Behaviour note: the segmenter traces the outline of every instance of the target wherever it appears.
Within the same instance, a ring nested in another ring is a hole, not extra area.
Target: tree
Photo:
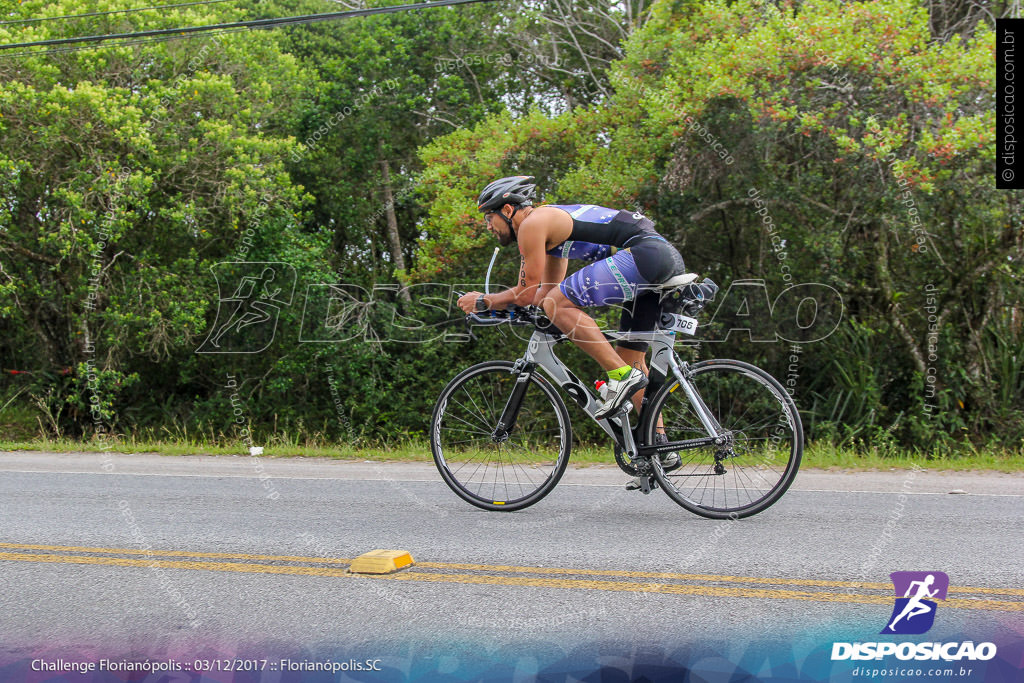
[[[901,439],[908,444],[934,443],[940,434],[965,427],[1015,443],[1021,438],[1019,358],[1006,350],[1020,341],[1020,280],[1011,272],[1024,256],[1016,194],[996,191],[990,176],[994,161],[991,23],[979,21],[958,40],[935,39],[927,10],[911,0],[848,4],[832,0],[774,4],[749,1],[728,3],[654,2],[648,22],[628,41],[625,57],[610,70],[614,94],[605,106],[571,111],[553,118],[540,114],[515,121],[498,116],[427,147],[423,154],[432,204],[420,260],[423,275],[466,262],[460,252],[476,243],[456,239],[460,228],[443,224],[446,206],[467,214],[472,191],[514,155],[557,155],[554,175],[539,174],[545,198],[641,207],[651,214],[697,270],[721,280],[764,278],[775,291],[799,282],[823,283],[842,293],[847,322],[832,340],[808,348],[808,423],[866,443]],[[732,352],[773,364],[782,352],[764,345],[740,346],[733,340],[713,352]],[[857,410],[848,412],[850,396],[858,397]],[[482,163],[465,163],[484,149]]]
[[[287,135],[306,76],[295,59],[281,51],[273,34],[259,33],[139,46],[112,47],[49,55],[0,58],[0,197],[0,253],[5,279],[0,306],[5,331],[0,353],[5,365],[37,371],[43,385],[63,369],[72,370],[51,398],[56,412],[68,407],[71,428],[82,429],[115,421],[117,399],[144,373],[151,400],[197,380],[193,373],[204,363],[193,354],[215,315],[217,299],[210,266],[225,260],[287,260],[300,268],[318,268],[309,256],[324,249],[319,236],[299,231],[305,197],[285,171],[285,161],[295,144]],[[241,11],[221,6],[169,10],[132,18],[136,29],[236,20]],[[19,6],[19,17],[58,16],[116,9],[115,4],[64,0],[56,3],[29,1]],[[51,38],[82,29],[55,21],[0,27],[3,42]],[[199,384],[218,384],[200,373]]]

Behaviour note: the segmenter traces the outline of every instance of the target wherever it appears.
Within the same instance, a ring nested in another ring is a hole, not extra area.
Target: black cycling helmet
[[[514,207],[525,206],[532,206],[532,201],[534,197],[536,187],[533,176],[512,176],[496,180],[487,185],[480,194],[477,200],[479,211],[497,211],[507,203]]]

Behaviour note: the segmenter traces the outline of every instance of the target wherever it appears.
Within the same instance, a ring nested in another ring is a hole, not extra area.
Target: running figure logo
[[[949,578],[945,573],[937,571],[925,572],[899,571],[890,574],[897,597],[894,608],[887,625],[880,633],[885,634],[923,634],[933,626],[936,610],[936,600],[946,600],[949,583]]]
[[[217,280],[219,295],[217,317],[207,338],[195,352],[200,353],[258,353],[267,348],[274,339],[281,308],[291,304],[297,277],[293,266],[283,263],[223,262],[210,267]]]

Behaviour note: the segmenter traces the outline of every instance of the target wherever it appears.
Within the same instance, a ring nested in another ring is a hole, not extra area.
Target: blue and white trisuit
[[[642,214],[593,205],[570,205],[547,205],[567,212],[573,220],[573,227],[568,240],[546,252],[551,256],[588,261],[588,265],[566,278],[559,286],[561,292],[576,305],[581,307],[600,306],[633,302],[631,306],[622,306],[620,331],[649,331],[654,329],[660,313],[659,293],[650,288],[686,271],[683,258],[669,242],[655,231],[653,222]],[[645,342],[619,342],[618,346],[643,351],[648,347]],[[612,246],[619,249],[612,255]]]

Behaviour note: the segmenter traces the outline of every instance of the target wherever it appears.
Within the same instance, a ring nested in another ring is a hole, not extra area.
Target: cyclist
[[[540,305],[556,327],[599,363],[608,374],[608,397],[594,417],[600,420],[616,412],[629,397],[638,409],[647,383],[646,342],[620,341],[613,349],[593,319],[581,308],[631,302],[633,306],[623,309],[619,328],[624,331],[653,331],[660,315],[660,294],[651,287],[685,271],[683,259],[677,250],[655,230],[653,222],[639,212],[580,204],[533,206],[535,187],[533,176],[513,176],[496,180],[485,187],[476,200],[489,228],[503,247],[516,241],[522,258],[518,285],[497,294],[467,293],[458,300],[459,307],[467,313],[506,308],[510,305]],[[580,259],[592,262],[566,279],[568,258]],[[679,457],[673,453],[661,457],[664,465],[674,465]],[[657,441],[668,442],[660,428]]]

